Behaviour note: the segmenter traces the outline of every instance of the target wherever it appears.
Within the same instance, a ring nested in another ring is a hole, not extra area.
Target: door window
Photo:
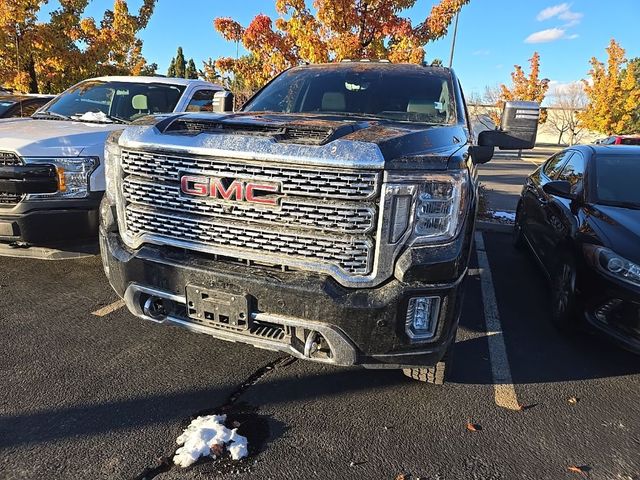
[[[571,185],[571,192],[575,193],[582,188],[586,163],[584,158],[581,153],[576,152],[571,157],[562,170],[557,179],[559,180],[568,181]]]
[[[568,151],[564,151],[557,154],[550,158],[547,162],[543,168],[543,171],[546,176],[553,180],[555,180],[557,176],[561,171],[566,162],[572,154],[573,152]]]
[[[212,112],[213,110],[212,104],[214,96],[217,91],[211,90],[200,90],[195,92],[187,107],[187,112]]]

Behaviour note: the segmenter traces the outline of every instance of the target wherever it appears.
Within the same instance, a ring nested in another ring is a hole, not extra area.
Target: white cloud
[[[549,95],[560,95],[568,93],[576,89],[582,92],[584,86],[582,82],[578,80],[571,82],[563,82],[555,80],[551,80],[549,83],[549,89],[548,91]]]
[[[473,52],[473,55],[478,56],[487,56],[491,54],[490,50],[486,49],[481,49]]]
[[[525,43],[529,43],[533,44],[538,43],[543,43],[555,41],[560,39],[565,38],[566,30],[559,28],[551,28],[535,32],[530,35],[525,39]]]
[[[539,12],[536,18],[539,21],[543,21],[557,16],[566,12],[570,10],[570,7],[568,3],[563,3],[554,6],[548,7]]]
[[[570,3],[562,3],[544,9],[538,13],[537,18],[538,21],[542,21],[557,17],[557,18],[566,22],[565,27],[576,26],[581,20],[584,14],[572,11]]]

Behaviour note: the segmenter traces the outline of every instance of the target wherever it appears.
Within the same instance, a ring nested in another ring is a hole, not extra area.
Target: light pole
[[[456,42],[457,33],[458,25],[459,13],[460,12],[456,13],[454,28],[453,38],[451,48],[449,64],[449,68],[452,68],[453,61]]]

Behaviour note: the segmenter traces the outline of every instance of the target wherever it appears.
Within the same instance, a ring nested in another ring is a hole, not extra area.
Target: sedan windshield
[[[598,156],[596,160],[596,191],[599,203],[611,205],[635,207],[640,207],[640,188],[639,184],[640,174],[640,156],[632,155],[620,155],[618,156]]]
[[[325,68],[303,67],[286,72],[274,80],[245,106],[244,111],[256,112],[309,113],[324,113],[348,117],[353,116],[373,117],[398,121],[438,124],[454,123],[456,119],[455,104],[453,99],[450,75],[444,70],[431,70],[424,68],[394,68],[387,66],[348,65]]]
[[[15,101],[5,100],[0,99],[0,116],[1,116],[7,112],[10,108],[16,104],[16,102]]]
[[[47,110],[36,113],[36,116],[47,116],[62,119],[69,119],[109,123],[114,122],[129,122],[145,115],[172,112],[175,108],[184,90],[185,86],[156,83],[143,83],[90,80],[81,83],[71,88],[52,101]]]

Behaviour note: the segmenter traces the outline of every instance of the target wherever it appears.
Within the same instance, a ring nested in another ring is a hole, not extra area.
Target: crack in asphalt
[[[196,418],[202,416],[216,414],[228,414],[227,422],[235,420],[229,416],[234,414],[234,410],[241,396],[250,388],[256,384],[266,376],[279,369],[287,367],[296,361],[296,358],[287,356],[279,358],[258,369],[253,373],[229,395],[226,402],[219,406],[202,410],[190,416],[187,422],[187,424]],[[173,458],[177,449],[171,455],[160,458],[156,466],[146,468],[139,474],[133,477],[133,480],[151,480],[160,474],[168,472],[175,466]],[[247,406],[243,407],[241,412],[236,414],[237,420],[244,419],[248,416],[247,411]],[[238,469],[238,460],[227,465],[234,467],[231,469]],[[249,414],[255,416],[257,408],[252,407]],[[250,447],[253,451],[252,443],[250,442]],[[239,427],[239,434],[243,433]],[[268,436],[268,432],[264,436]]]

